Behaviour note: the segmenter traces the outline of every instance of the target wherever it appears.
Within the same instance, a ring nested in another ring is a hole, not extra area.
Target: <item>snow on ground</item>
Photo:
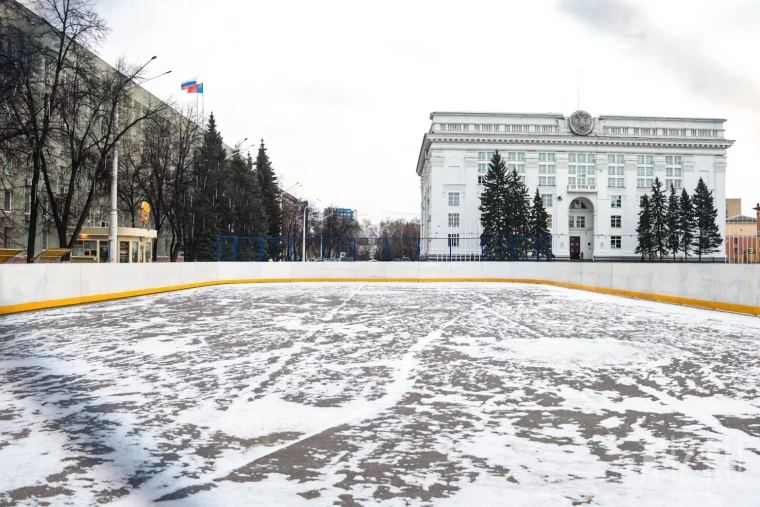
[[[647,505],[750,506],[760,499],[760,319],[542,286],[498,284],[284,284],[221,286],[0,318],[0,504],[142,506],[158,499],[170,506],[245,505],[321,506],[406,505],[477,506]]]

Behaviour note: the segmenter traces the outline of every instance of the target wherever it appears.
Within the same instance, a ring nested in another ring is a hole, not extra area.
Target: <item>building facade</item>
[[[760,263],[760,256],[758,256],[758,248],[760,244],[760,203],[754,208],[756,216],[741,215],[741,199],[727,199],[727,210],[725,244],[725,253],[730,263]]]
[[[421,256],[429,258],[477,259],[481,250],[480,197],[483,191],[482,181],[493,152],[498,150],[510,170],[514,168],[526,184],[532,196],[538,188],[550,217],[553,254],[558,258],[609,259],[635,259],[636,235],[640,197],[650,192],[654,178],[658,176],[668,190],[672,184],[680,192],[683,187],[692,195],[700,176],[713,192],[721,235],[725,238],[726,216],[725,180],[727,150],[734,142],[724,138],[724,119],[615,116],[593,117],[585,111],[577,111],[569,117],[559,114],[480,113],[434,112],[430,117],[432,124],[422,143],[416,169],[421,185]],[[722,248],[715,257],[725,257]]]

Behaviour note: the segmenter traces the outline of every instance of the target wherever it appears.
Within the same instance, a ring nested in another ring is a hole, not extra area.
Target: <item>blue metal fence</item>
[[[305,238],[306,261],[448,261],[553,261],[551,236],[540,237],[532,236],[510,236],[508,237],[398,238]],[[304,238],[284,238],[216,236],[216,261],[251,262],[289,262],[302,261],[304,256]]]

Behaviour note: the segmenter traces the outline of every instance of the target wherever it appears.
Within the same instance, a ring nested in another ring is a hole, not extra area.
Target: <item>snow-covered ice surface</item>
[[[741,506],[760,505],[760,319],[542,286],[499,284],[286,284],[222,286],[0,318],[0,504],[142,506],[158,499],[170,506],[247,505],[321,506],[326,505],[556,506],[569,505],[642,506],[656,505]]]

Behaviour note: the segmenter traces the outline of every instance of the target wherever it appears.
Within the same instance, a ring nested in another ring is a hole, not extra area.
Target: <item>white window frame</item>
[[[611,236],[610,239],[610,248],[613,249],[621,249],[622,247],[622,236]]]
[[[625,154],[608,154],[608,187],[613,188],[625,188]]]
[[[458,192],[448,192],[448,205],[453,207],[457,207],[460,206],[460,193]]]
[[[451,247],[458,247],[459,245],[459,241],[460,237],[459,233],[449,233],[447,237],[448,241],[448,246]]]
[[[568,155],[568,174],[573,176],[568,176],[568,185],[596,186],[596,157],[594,153],[580,152],[570,152]]]
[[[556,153],[550,152],[541,152],[538,154],[539,158],[538,166],[539,178],[538,186],[549,186],[553,187],[556,186]]]
[[[549,208],[553,207],[553,194],[541,194],[542,201],[544,206],[544,208]]]
[[[637,188],[642,189],[651,188],[654,180],[654,155],[637,155]]]
[[[458,213],[448,213],[448,227],[453,228],[459,228],[460,224],[460,214]]]
[[[669,191],[672,184],[677,190],[683,189],[683,157],[680,155],[668,155],[664,158],[666,159],[666,178],[665,182],[666,186],[665,188]]]
[[[520,178],[523,179],[525,178],[525,152],[507,152],[507,168],[510,173],[513,169],[516,170]]]
[[[622,215],[611,215],[610,226],[612,228],[622,228]]]
[[[614,195],[610,195],[610,207],[616,209],[621,209],[622,207],[622,195],[616,195],[618,194]]]

